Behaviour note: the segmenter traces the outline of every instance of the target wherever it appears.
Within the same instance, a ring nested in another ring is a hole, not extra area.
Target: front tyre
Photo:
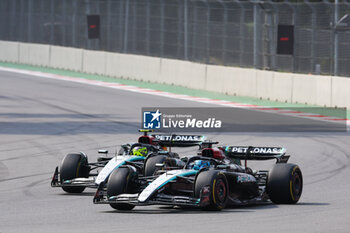
[[[208,210],[220,210],[226,207],[228,199],[228,185],[226,177],[224,174],[215,170],[210,170],[208,171],[204,171],[198,174],[195,183],[195,187],[194,194],[195,192],[195,197],[199,198],[201,194],[202,188],[208,187],[210,191],[209,196],[209,205],[202,207]]]
[[[271,171],[269,173],[267,184],[267,193],[269,196],[271,201],[277,204],[294,204],[298,202],[301,196],[303,187],[303,182],[302,173],[300,169],[297,165],[293,164],[285,164],[275,164]]]
[[[133,174],[128,167],[122,167],[114,170],[109,177],[107,184],[107,196],[109,197],[116,196],[120,194],[128,192],[130,188],[130,183],[132,178],[132,174]],[[130,204],[124,203],[110,203],[110,206],[115,209],[120,210],[132,210],[135,206]]]
[[[88,159],[86,158],[88,157],[83,154],[67,154],[63,159],[60,166],[60,183],[64,183],[65,180],[69,180],[77,178],[85,178],[89,177],[90,168],[88,164]],[[70,193],[81,193],[84,191],[85,187],[75,187],[63,186],[62,188],[65,192]]]

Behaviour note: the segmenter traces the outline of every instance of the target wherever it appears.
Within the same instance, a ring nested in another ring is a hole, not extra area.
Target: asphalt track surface
[[[350,184],[349,180],[350,170],[350,133],[226,133],[208,134],[209,138],[229,145],[256,145],[285,146],[292,156],[289,162],[296,163],[301,167],[304,177],[304,189],[300,202],[296,205],[279,205],[271,204],[229,208],[218,212],[207,212],[194,209],[162,208],[158,206],[138,207],[131,211],[119,212],[112,209],[107,205],[94,205],[92,201],[94,190],[88,190],[79,196],[65,193],[59,188],[50,188],[50,180],[55,167],[67,153],[82,151],[87,153],[90,161],[95,161],[98,149],[106,148],[113,151],[122,143],[135,141],[138,135],[141,107],[203,107],[212,105],[135,93],[63,81],[53,80],[6,72],[0,72],[0,232],[190,232],[349,232],[350,224]],[[254,168],[268,168],[271,164],[267,162],[249,164]],[[191,150],[187,149],[184,153],[191,154]]]

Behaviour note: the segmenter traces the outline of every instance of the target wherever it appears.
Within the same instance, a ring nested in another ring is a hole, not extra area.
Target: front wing
[[[160,193],[157,194],[153,197],[145,202],[141,202],[138,200],[139,194],[122,194],[115,196],[107,197],[106,192],[104,189],[104,185],[105,184],[101,183],[97,191],[93,200],[94,204],[107,204],[120,203],[129,204],[137,206],[156,205],[184,206],[199,207],[203,207],[209,205],[209,199],[210,190],[206,189],[201,191],[199,198],[192,197],[188,196],[177,196],[167,195]]]
[[[96,188],[99,186],[95,183],[95,179],[94,177],[84,178],[77,178],[69,180],[64,180],[66,181],[62,182],[59,180],[59,176],[58,167],[56,167],[51,183],[51,187],[85,187]]]

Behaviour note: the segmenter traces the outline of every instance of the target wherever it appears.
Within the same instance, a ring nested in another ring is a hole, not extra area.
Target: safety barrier
[[[211,65],[202,64],[186,61],[128,54],[123,54],[47,45],[0,41],[0,61],[19,63],[40,66],[64,69],[82,72],[136,80],[182,86],[195,89],[212,91],[232,95],[253,97],[291,103],[300,103],[331,107],[345,107],[350,108],[350,79],[342,77],[323,76],[276,72],[242,68]]]

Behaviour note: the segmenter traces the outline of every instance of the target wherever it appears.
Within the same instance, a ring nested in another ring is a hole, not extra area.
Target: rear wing
[[[159,145],[169,147],[181,147],[198,146],[202,144],[206,137],[202,135],[179,135],[171,134],[173,135],[157,134],[153,134],[150,136],[153,136],[159,143]]]
[[[241,146],[224,146],[222,148],[227,156],[231,158],[241,159],[246,160],[262,160],[277,159],[278,162],[283,162],[287,159],[288,161],[289,156],[286,156],[286,149],[282,147],[263,147]]]

